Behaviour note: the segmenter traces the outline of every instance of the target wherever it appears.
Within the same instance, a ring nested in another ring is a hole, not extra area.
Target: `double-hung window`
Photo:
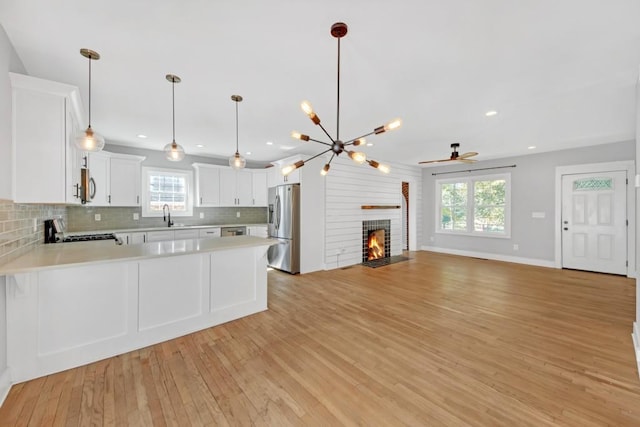
[[[192,216],[193,210],[193,172],[186,170],[179,170],[143,167],[142,215],[148,217],[163,216],[163,207],[168,207],[172,216]]]
[[[510,174],[493,175],[436,180],[436,232],[479,236],[510,237]]]

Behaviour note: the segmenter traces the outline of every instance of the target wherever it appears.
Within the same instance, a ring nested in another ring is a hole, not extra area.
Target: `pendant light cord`
[[[89,58],[89,86],[88,97],[89,101],[88,112],[88,127],[91,128],[91,64],[92,60],[90,56]]]
[[[340,50],[340,38],[338,38],[338,48],[337,71],[337,118],[336,123],[337,129],[336,136],[336,140],[340,140],[339,132],[340,130],[340,57],[341,59]]]
[[[238,123],[238,101],[235,101],[236,106],[235,110],[236,108],[236,154],[239,154],[238,143],[238,128],[239,130]]]
[[[173,143],[175,143],[175,77],[172,77],[172,121],[173,133],[172,135],[173,139]]]

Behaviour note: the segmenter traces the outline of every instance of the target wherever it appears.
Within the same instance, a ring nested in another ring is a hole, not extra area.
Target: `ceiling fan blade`
[[[418,163],[420,164],[424,164],[433,163],[445,162],[453,160],[449,158],[445,159],[433,160],[426,161],[422,161]]]
[[[478,153],[476,152],[467,152],[458,156],[458,159],[463,159],[471,157],[478,155]]]
[[[463,163],[474,163],[478,161],[474,159],[461,158],[458,158],[457,160]]]

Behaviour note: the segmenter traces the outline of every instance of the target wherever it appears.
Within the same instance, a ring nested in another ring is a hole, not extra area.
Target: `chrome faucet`
[[[168,204],[164,204],[162,210],[163,208],[163,221],[167,221],[168,225],[168,227],[171,227],[173,224],[172,220],[171,222],[170,209]],[[165,211],[165,207],[166,209],[166,214]]]

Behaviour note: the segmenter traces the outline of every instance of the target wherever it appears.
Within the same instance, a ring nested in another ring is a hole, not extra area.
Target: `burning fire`
[[[370,233],[368,244],[368,260],[383,258],[385,256],[384,243],[384,230],[380,239],[378,239],[377,232]]]

